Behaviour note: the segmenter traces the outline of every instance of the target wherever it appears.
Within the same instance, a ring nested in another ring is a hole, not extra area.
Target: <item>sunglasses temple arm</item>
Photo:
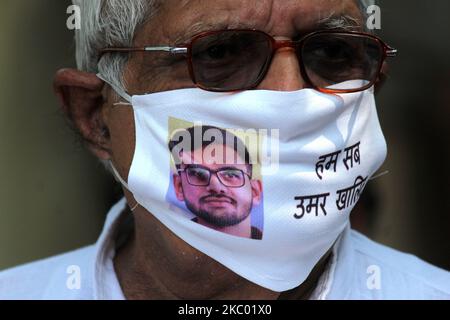
[[[393,48],[388,47],[386,51],[386,56],[389,57],[396,57],[398,52],[398,50]]]
[[[162,51],[169,52],[173,54],[185,54],[188,52],[188,48],[184,47],[174,47],[161,46],[157,47],[146,47],[145,46],[144,51]]]

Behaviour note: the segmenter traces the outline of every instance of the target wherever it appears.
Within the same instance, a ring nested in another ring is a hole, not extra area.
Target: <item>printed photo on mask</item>
[[[258,136],[249,137],[249,133],[235,132],[213,126],[201,125],[170,118],[169,123],[169,139],[168,148],[171,154],[171,162],[170,183],[166,198],[167,202],[181,209],[192,222],[229,235],[257,240],[261,240],[263,236],[263,186],[258,162],[251,155],[258,147]]]

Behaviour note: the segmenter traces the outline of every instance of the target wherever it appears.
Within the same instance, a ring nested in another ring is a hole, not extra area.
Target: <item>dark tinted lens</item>
[[[189,183],[196,186],[205,186],[209,184],[210,177],[210,173],[208,170],[200,168],[187,168],[186,171],[187,178]]]
[[[250,87],[258,81],[266,66],[270,57],[271,49],[271,41],[265,34],[257,32],[247,31],[224,31],[204,36],[195,40],[192,45],[192,60],[193,72],[197,83],[212,90],[225,91],[238,90]]]
[[[367,85],[377,78],[383,54],[383,49],[380,43],[374,39],[365,36],[342,34],[319,34],[311,37],[306,40],[303,47],[302,55],[305,71],[312,84],[320,88],[324,88],[331,87],[335,89],[348,90],[361,88]]]

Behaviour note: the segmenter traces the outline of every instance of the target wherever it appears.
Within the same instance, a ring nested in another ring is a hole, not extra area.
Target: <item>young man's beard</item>
[[[217,217],[209,211],[204,210],[200,209],[197,210],[192,204],[192,203],[185,199],[185,203],[187,208],[199,218],[203,220],[212,225],[216,226],[220,228],[232,226],[236,225],[247,219],[251,212],[252,208],[252,201],[250,201],[248,205],[246,205],[244,209],[245,214],[241,216],[234,214],[231,217],[226,215],[224,216]]]

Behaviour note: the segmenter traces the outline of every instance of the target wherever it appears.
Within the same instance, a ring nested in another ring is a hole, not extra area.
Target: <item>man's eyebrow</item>
[[[179,45],[188,43],[193,37],[200,33],[204,32],[221,30],[234,29],[251,29],[251,25],[247,23],[243,22],[211,22],[211,23],[203,21],[199,21],[186,28],[186,29],[175,34],[173,42],[174,44]]]
[[[316,26],[316,29],[323,29],[328,30],[332,29],[337,30],[354,31],[358,31],[362,29],[361,21],[359,19],[349,15],[344,14],[338,15],[333,13],[327,17],[319,20]]]
[[[208,167],[198,164],[189,164],[184,166],[186,166],[186,168],[195,168],[210,170]],[[238,169],[240,168],[233,166],[231,166],[227,165],[229,166],[221,167],[217,170],[241,170],[242,172],[242,169]]]
[[[209,168],[205,166],[198,164],[185,164],[185,168],[188,169],[204,169],[209,170]]]
[[[225,166],[227,167],[222,167],[218,169],[221,170],[242,170],[237,167],[229,166]]]

